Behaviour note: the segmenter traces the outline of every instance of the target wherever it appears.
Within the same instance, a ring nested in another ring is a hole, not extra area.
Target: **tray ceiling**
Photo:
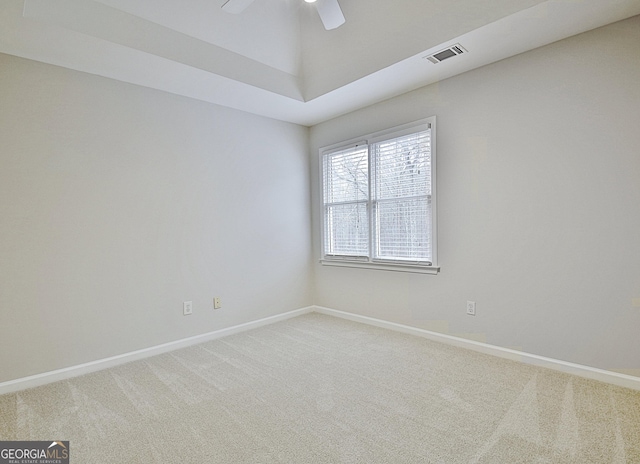
[[[640,0],[394,0],[339,0],[347,22],[337,29],[326,32],[312,6],[300,0],[257,0],[240,15],[229,15],[220,9],[225,0],[4,0],[0,6],[0,52],[36,60],[300,124],[311,125],[437,81],[640,13]],[[425,58],[458,42],[468,52],[436,64]]]

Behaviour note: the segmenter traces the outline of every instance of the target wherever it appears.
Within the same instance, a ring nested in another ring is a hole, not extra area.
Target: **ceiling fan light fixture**
[[[318,0],[303,0],[307,3],[314,3]]]

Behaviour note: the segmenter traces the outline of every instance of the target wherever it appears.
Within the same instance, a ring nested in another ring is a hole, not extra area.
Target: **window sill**
[[[389,263],[367,262],[359,261],[337,260],[320,259],[321,265],[330,266],[382,270],[387,271],[429,274],[433,275],[438,274],[440,270],[440,266],[423,266],[410,264],[396,263]]]

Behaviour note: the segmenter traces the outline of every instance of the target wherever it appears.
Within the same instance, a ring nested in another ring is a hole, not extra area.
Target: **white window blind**
[[[430,128],[423,131],[372,144],[371,148],[372,178],[373,213],[375,219],[373,259],[406,260],[431,264],[431,163]]]
[[[435,191],[435,168],[433,148],[433,124],[428,121],[399,129],[387,131],[385,135],[373,134],[370,142],[364,142],[322,152],[323,217],[323,260],[342,261],[366,262],[372,265],[435,266]]]
[[[368,147],[361,145],[328,154],[324,157],[323,164],[324,178],[325,254],[332,257],[347,256],[357,258],[366,258],[369,254],[369,217],[368,212],[369,188]]]

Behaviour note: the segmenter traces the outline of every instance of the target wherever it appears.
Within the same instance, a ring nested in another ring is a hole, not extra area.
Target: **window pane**
[[[385,259],[403,259],[432,262],[431,223],[431,203],[430,198],[409,199],[387,200],[376,204],[377,235],[376,240],[376,258]]]
[[[364,147],[357,147],[326,155],[324,158],[324,204],[351,201],[367,200],[368,196],[368,151],[366,146]]]
[[[367,207],[366,203],[357,203],[355,204],[346,204],[326,206],[325,211],[326,228],[325,233],[325,254],[330,255],[368,256],[368,250],[369,246],[368,241],[368,222]]]
[[[373,149],[375,166],[374,173],[374,199],[382,199],[429,195],[431,194],[431,159],[430,130],[416,133],[373,144]]]

